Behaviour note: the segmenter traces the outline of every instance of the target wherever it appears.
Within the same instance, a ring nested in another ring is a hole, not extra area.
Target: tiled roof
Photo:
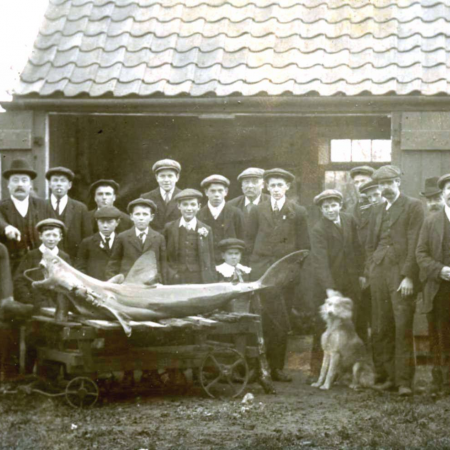
[[[51,0],[32,55],[23,72],[16,94],[22,96],[29,94],[44,96],[59,94],[69,97],[80,95],[96,96],[207,95],[307,95],[410,94],[449,94],[450,28],[450,0],[210,0]]]

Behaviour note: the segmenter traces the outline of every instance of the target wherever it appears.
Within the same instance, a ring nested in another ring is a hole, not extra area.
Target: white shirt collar
[[[165,191],[164,189],[160,188],[161,197],[165,200],[167,194],[169,194],[169,201],[173,198],[173,194],[174,194],[175,187],[169,191]]]
[[[218,266],[216,266],[216,271],[223,275],[224,277],[228,278],[232,276],[235,272],[236,268],[242,271],[243,273],[248,274],[253,270],[249,267],[244,266],[240,264],[233,266],[225,262],[224,263]]]
[[[400,192],[399,192],[395,199],[394,199],[391,204],[386,198],[386,211],[390,209],[393,204],[397,201],[400,195]]]
[[[54,255],[58,255],[59,251],[58,247],[57,246],[53,249],[51,249],[47,248],[44,244],[41,244],[39,248],[40,252],[44,254],[46,250],[48,252],[49,252]]]
[[[11,200],[13,201],[14,205],[21,216],[24,217],[26,216],[28,211],[29,205],[29,196],[28,196],[23,200],[19,200],[13,196],[11,196]]]
[[[208,207],[211,213],[215,220],[217,220],[217,219],[221,213],[226,203],[225,201],[217,207],[212,206],[208,200]]]
[[[450,221],[450,209],[445,203],[444,210],[446,215],[449,221]]]
[[[59,208],[59,214],[63,214],[62,213],[67,205],[68,201],[68,195],[66,194],[65,196],[60,199]],[[54,210],[56,210],[57,200],[56,196],[53,194],[51,194],[51,203]]]
[[[197,220],[195,217],[188,222],[182,217],[181,216],[179,227],[184,227],[187,229],[196,230],[197,226]]]
[[[245,196],[245,201],[244,206],[246,206],[251,203],[255,204],[253,205],[257,205],[259,204],[261,200],[262,194],[261,194],[252,202],[246,197]]]
[[[112,232],[110,236],[109,237],[109,248],[111,249],[114,242],[115,236],[115,232]],[[106,241],[106,237],[100,232],[98,233],[100,234],[102,241],[102,243],[105,243]]]
[[[276,200],[272,197],[271,196],[271,201],[272,211],[274,208],[276,203],[278,205],[278,209],[281,211],[286,201],[286,197],[284,195],[284,197],[278,200]]]
[[[341,225],[341,221],[340,214],[337,219],[332,222],[339,226]]]
[[[149,231],[149,227],[146,228],[146,229],[142,231],[137,228],[136,226],[135,228],[136,235],[139,239],[139,235],[142,233],[144,233],[146,238],[146,235],[147,237]]]

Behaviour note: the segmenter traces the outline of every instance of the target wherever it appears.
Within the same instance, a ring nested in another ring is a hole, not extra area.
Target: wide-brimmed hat
[[[324,200],[331,199],[335,199],[342,203],[343,199],[343,196],[341,192],[337,190],[333,189],[328,189],[326,190],[325,190],[319,194],[314,198],[314,203],[319,206]]]
[[[266,182],[269,178],[280,178],[284,179],[289,183],[295,180],[295,176],[290,172],[286,170],[280,168],[276,168],[265,171],[263,177]]]
[[[425,180],[425,182],[424,191],[420,192],[420,195],[424,197],[430,197],[438,195],[442,193],[441,189],[438,185],[439,177],[430,177]]]
[[[141,206],[145,206],[150,207],[153,213],[156,213],[157,207],[157,206],[152,200],[148,199],[139,198],[132,201],[128,204],[127,209],[128,213],[131,214],[133,210],[134,207],[139,205]]]
[[[45,176],[47,180],[50,180],[51,176],[54,175],[62,175],[67,177],[69,181],[73,181],[73,180],[75,176],[74,172],[68,168],[60,166],[58,167],[51,168],[46,172]]]
[[[37,172],[34,170],[32,168],[27,160],[22,158],[18,158],[13,160],[9,169],[5,170],[2,174],[4,178],[9,179],[11,175],[20,174],[24,174],[29,176],[33,181],[37,176]]]

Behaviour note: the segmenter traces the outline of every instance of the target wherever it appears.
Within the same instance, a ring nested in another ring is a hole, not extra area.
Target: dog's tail
[[[295,281],[298,276],[301,264],[309,254],[309,250],[302,250],[290,254],[284,257],[273,264],[257,282],[260,289],[272,287],[281,287],[293,281]]]
[[[356,384],[364,388],[370,388],[374,386],[375,382],[375,377],[373,367],[369,363],[365,362],[357,362],[353,367],[353,377],[356,382]]]

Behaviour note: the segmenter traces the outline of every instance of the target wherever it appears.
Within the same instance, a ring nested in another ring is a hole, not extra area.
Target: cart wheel
[[[243,355],[234,349],[225,349],[227,350],[214,351],[210,352],[205,358],[199,370],[199,376],[201,387],[207,395],[213,398],[220,396],[230,396],[234,398],[240,395],[245,389],[249,379],[249,371],[247,363]]]
[[[97,385],[94,381],[89,378],[85,377],[78,377],[73,379],[67,384],[65,392],[65,396],[67,401],[72,407],[76,408],[80,408],[91,407],[97,402],[99,395],[99,390]]]

